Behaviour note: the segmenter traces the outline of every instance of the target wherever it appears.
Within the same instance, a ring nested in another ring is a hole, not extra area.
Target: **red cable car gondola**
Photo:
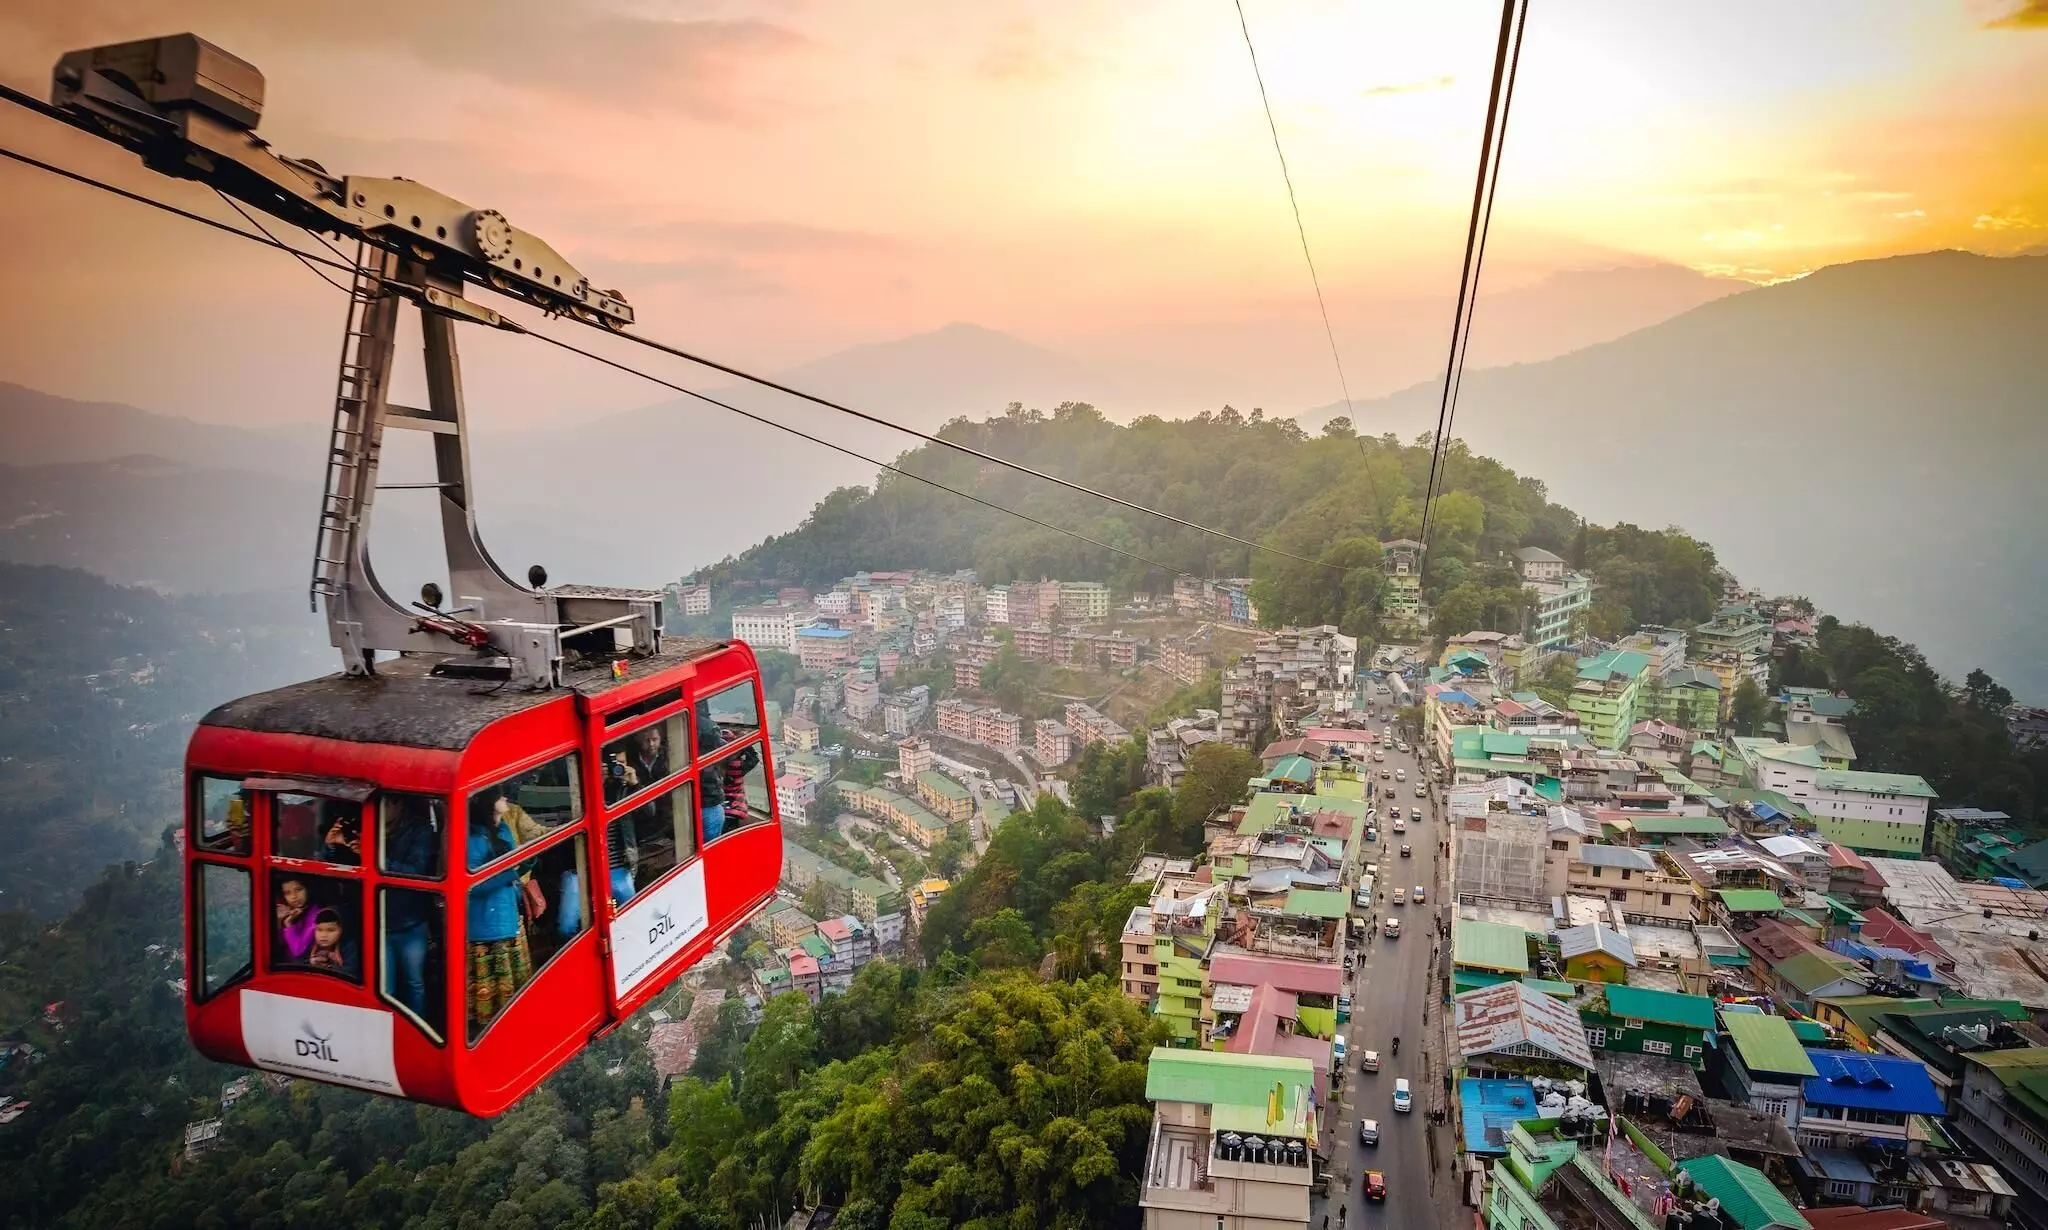
[[[213,1058],[491,1115],[507,1107],[588,1043],[638,1008],[766,902],[780,873],[781,851],[757,666],[745,644],[673,640],[619,681],[608,666],[574,673],[554,691],[492,691],[407,661],[369,677],[334,676],[234,701],[205,716],[189,745],[188,917],[191,921],[188,1023],[195,1046]]]
[[[184,837],[188,1033],[213,1058],[488,1115],[499,1112],[647,1000],[767,902],[780,875],[782,849],[758,664],[744,643],[663,640],[660,592],[554,586],[536,566],[519,585],[485,551],[475,527],[456,326],[522,327],[464,295],[474,285],[606,328],[633,324],[632,307],[495,210],[473,208],[412,180],[333,175],[315,162],[280,157],[254,135],[265,87],[256,68],[189,34],[69,53],[53,73],[52,112],[134,151],[161,172],[200,180],[291,225],[357,239],[310,586],[342,658],[342,674],[230,702],[204,717],[188,746]],[[393,600],[370,568],[368,534],[387,428],[425,433],[435,481],[387,484],[436,492],[451,602],[431,583],[416,604]],[[419,312],[428,405],[407,407],[390,400],[400,313],[408,304]],[[702,459],[678,458],[679,485]]]

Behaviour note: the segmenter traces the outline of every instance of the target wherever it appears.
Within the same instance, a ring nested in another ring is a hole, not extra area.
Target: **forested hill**
[[[0,814],[0,912],[24,910],[43,916],[63,914],[106,864],[145,857],[165,824],[177,818],[178,776],[186,740],[199,714],[229,698],[334,669],[321,629],[297,595],[278,593],[224,597],[168,597],[149,590],[114,586],[77,569],[0,564]]]
[[[1226,409],[1185,420],[1146,418],[1118,426],[1089,406],[1067,403],[1048,414],[1019,407],[986,422],[953,421],[941,437],[1330,567],[1288,561],[930,444],[903,456],[900,468],[1132,553],[1151,564],[1096,547],[907,477],[885,473],[875,489],[842,488],[820,503],[801,526],[705,571],[711,581],[825,585],[858,568],[976,568],[987,583],[1045,576],[1107,580],[1118,590],[1164,590],[1175,570],[1201,576],[1254,576],[1264,614],[1284,622],[1340,621],[1351,632],[1374,631],[1381,541],[1418,537],[1430,456],[1426,440],[1406,445],[1391,436],[1360,437],[1341,419],[1311,438],[1293,421]],[[1519,592],[1497,566],[1502,553],[1527,545],[1541,545],[1603,575],[1610,634],[1640,623],[1706,619],[1718,595],[1712,550],[1682,534],[1584,526],[1570,510],[1552,502],[1541,479],[1521,475],[1454,442],[1436,518],[1429,596],[1458,631],[1519,624]]]

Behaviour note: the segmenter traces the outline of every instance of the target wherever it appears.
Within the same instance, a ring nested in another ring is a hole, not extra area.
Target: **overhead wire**
[[[1503,0],[1501,19],[1463,261],[1425,495],[1420,540],[1423,544],[1419,572],[1425,580],[1429,569],[1429,542],[1436,526],[1435,509],[1448,459],[1448,432],[1453,419],[1456,388],[1460,381],[1476,298],[1479,267],[1483,265],[1485,228],[1490,227],[1491,189],[1497,182],[1499,157],[1507,119],[1507,105],[1512,99],[1512,72],[1518,65],[1521,27],[1526,23],[1527,0]]]
[[[742,408],[587,349],[514,324],[514,331],[662,386],[740,416],[803,439],[982,506],[1176,576],[1193,576],[1184,570],[974,494]],[[1,156],[240,238],[296,257],[330,286],[345,292],[349,289],[326,277],[317,266],[324,265],[355,274],[354,263],[333,261],[303,251],[274,238],[267,231],[255,234],[151,197],[0,147]],[[1221,534],[1188,521],[1188,527],[1214,534]],[[635,338],[658,348],[661,344]]]
[[[276,242],[296,258],[310,271],[336,289],[346,293],[351,289],[327,273],[306,254],[276,238],[255,216],[251,214],[239,203],[216,187],[215,194],[260,233]]]

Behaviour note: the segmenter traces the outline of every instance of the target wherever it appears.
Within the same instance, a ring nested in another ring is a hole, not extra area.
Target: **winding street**
[[[835,827],[841,837],[856,851],[867,857],[873,865],[881,869],[884,879],[892,889],[901,889],[900,878],[892,862],[855,836],[855,830],[873,830],[879,827],[872,821],[860,816],[842,813],[835,822]]]

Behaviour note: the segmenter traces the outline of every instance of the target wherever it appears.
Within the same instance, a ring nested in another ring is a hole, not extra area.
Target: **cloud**
[[[1888,214],[1890,218],[1902,220],[1923,219],[1927,216],[1925,209],[1914,209]]]
[[[2018,206],[2011,206],[1993,213],[1979,214],[1972,223],[1973,229],[1980,231],[2034,230],[2042,227],[2041,221]]]
[[[1411,94],[1448,88],[1455,84],[1455,75],[1443,75],[1434,78],[1411,82],[1376,85],[1361,91],[1361,97],[1378,97]]]
[[[245,0],[188,0],[178,6],[177,27],[193,30],[262,66],[261,56],[282,46],[366,50],[485,77],[514,89],[638,110],[675,109],[699,119],[731,123],[755,119],[766,103],[745,98],[737,88],[747,67],[808,45],[808,38],[786,26],[755,19],[666,20],[617,12],[594,0],[494,0],[488,7],[447,0],[353,0],[343,21],[328,6],[270,5],[257,18]],[[27,6],[37,13],[7,14],[8,42],[62,49],[112,42],[167,25],[159,0],[106,0],[100,4]]]
[[[2017,6],[2003,16],[1986,23],[1987,28],[2030,29],[2048,29],[2048,0],[2020,0]]]

